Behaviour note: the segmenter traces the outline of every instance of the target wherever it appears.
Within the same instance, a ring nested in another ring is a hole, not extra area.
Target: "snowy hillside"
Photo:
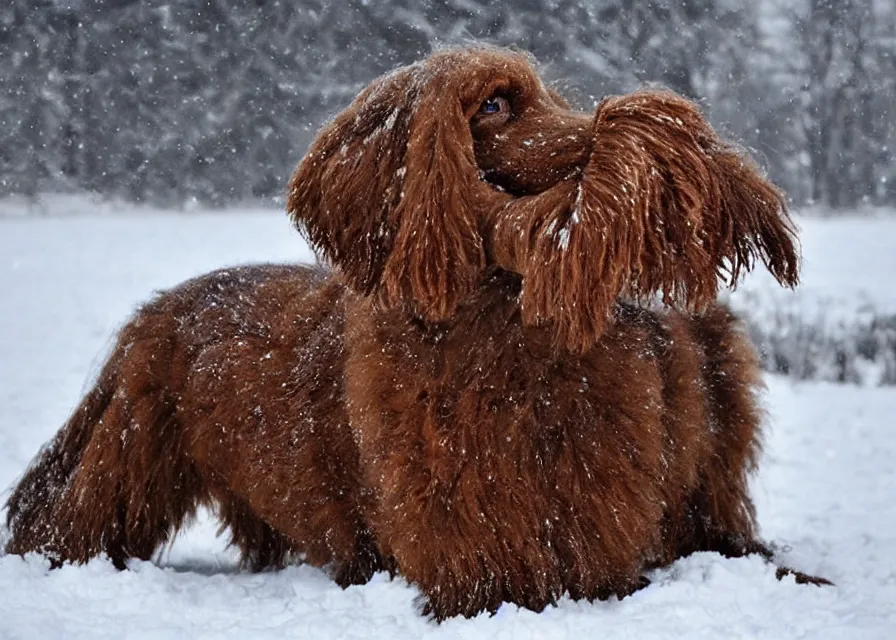
[[[539,615],[506,605],[493,617],[452,620],[438,627],[418,615],[414,602],[416,591],[402,581],[376,576],[371,584],[342,591],[317,570],[303,566],[261,575],[240,572],[207,513],[153,563],[132,563],[131,571],[117,572],[106,559],[50,572],[43,558],[0,557],[0,638],[567,638],[865,638],[892,639],[896,625],[896,483],[895,388],[800,382],[770,375],[767,402],[770,416],[765,455],[753,488],[764,537],[783,546],[782,555],[792,566],[833,579],[837,587],[819,588],[775,581],[774,570],[755,558],[725,560],[713,554],[697,554],[651,576],[653,585],[625,600],[591,604],[563,602]],[[0,491],[13,484],[37,450],[61,425],[99,365],[113,333],[134,306],[154,291],[213,268],[249,261],[310,260],[311,255],[280,212],[242,210],[220,214],[135,211],[123,216],[89,215],[19,218],[9,205],[0,204],[0,483]],[[756,314],[790,304],[805,314],[822,309],[851,321],[867,308],[896,314],[896,219],[802,220],[806,286],[797,294],[773,291],[767,279],[753,276],[734,296],[734,303]]]

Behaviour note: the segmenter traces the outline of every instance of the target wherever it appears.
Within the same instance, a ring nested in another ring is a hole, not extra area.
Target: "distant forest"
[[[282,195],[288,177],[318,127],[375,76],[426,55],[432,48],[476,39],[532,51],[546,75],[585,109],[601,97],[657,82],[700,101],[715,124],[754,153],[798,206],[809,202],[836,209],[868,205],[896,205],[896,3],[891,0],[651,0],[518,0],[502,3],[479,0],[349,0],[345,2],[269,0],[4,0],[0,9],[0,195],[87,191],[151,204],[176,205],[193,200],[214,206]]]

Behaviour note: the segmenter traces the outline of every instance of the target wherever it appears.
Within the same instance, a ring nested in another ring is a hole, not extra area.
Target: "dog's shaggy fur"
[[[643,572],[697,550],[771,555],[758,538],[746,475],[756,466],[761,416],[755,395],[761,383],[754,353],[731,314],[714,302],[720,281],[732,284],[760,258],[784,286],[797,283],[798,253],[782,196],[745,157],[717,138],[693,104],[668,93],[641,93],[604,100],[593,115],[575,112],[540,80],[523,54],[479,47],[445,51],[377,80],[320,133],[289,184],[288,213],[336,271],[294,266],[239,267],[202,276],[151,300],[124,328],[93,389],[27,472],[8,500],[9,553],[42,552],[57,562],[82,562],[104,552],[121,568],[129,557],[149,558],[201,504],[215,507],[251,569],[278,567],[293,558],[329,569],[340,585],[363,583],[377,570],[397,572],[422,589],[426,610],[438,619],[494,610],[506,600],[538,611],[564,594],[588,599],[628,594],[644,584]],[[658,295],[674,310],[658,311],[643,303]]]

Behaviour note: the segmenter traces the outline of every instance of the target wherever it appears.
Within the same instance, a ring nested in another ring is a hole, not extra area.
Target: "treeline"
[[[896,6],[879,0],[764,0],[758,4],[731,0],[577,0],[517,0],[503,4],[481,0],[350,0],[338,3],[313,0],[5,0],[0,11],[0,195],[82,190],[158,204],[179,204],[192,199],[215,205],[281,194],[288,176],[319,125],[376,75],[425,55],[435,46],[477,39],[527,49],[536,55],[546,72],[587,108],[602,95],[657,82],[701,101],[715,124],[755,152],[797,204],[812,202],[834,208],[896,204]]]

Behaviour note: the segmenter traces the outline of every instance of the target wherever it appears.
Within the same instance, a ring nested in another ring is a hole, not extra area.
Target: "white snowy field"
[[[264,575],[240,572],[207,513],[154,562],[134,562],[129,571],[117,572],[105,558],[52,571],[41,557],[0,556],[0,638],[525,638],[886,638],[896,637],[896,388],[871,388],[802,383],[771,377],[766,402],[770,415],[764,459],[753,486],[764,537],[783,546],[782,557],[796,568],[833,579],[837,587],[821,588],[774,580],[774,569],[756,558],[726,560],[714,554],[697,554],[651,576],[654,584],[625,600],[596,603],[562,601],[540,615],[505,604],[495,616],[452,620],[438,626],[417,614],[414,587],[377,575],[371,584],[340,591],[320,570],[302,566]],[[76,216],[18,217],[14,206],[0,202],[0,443],[0,491],[14,483],[38,449],[63,423],[101,360],[113,334],[134,307],[154,291],[213,268],[246,262],[311,260],[311,255],[280,212],[262,211],[163,213],[142,210],[115,217],[78,210]],[[869,300],[883,309],[896,309],[896,218],[802,221],[805,261],[803,304],[833,305],[856,314]],[[766,278],[752,277],[743,288],[777,300]],[[62,199],[47,213],[65,213]]]

